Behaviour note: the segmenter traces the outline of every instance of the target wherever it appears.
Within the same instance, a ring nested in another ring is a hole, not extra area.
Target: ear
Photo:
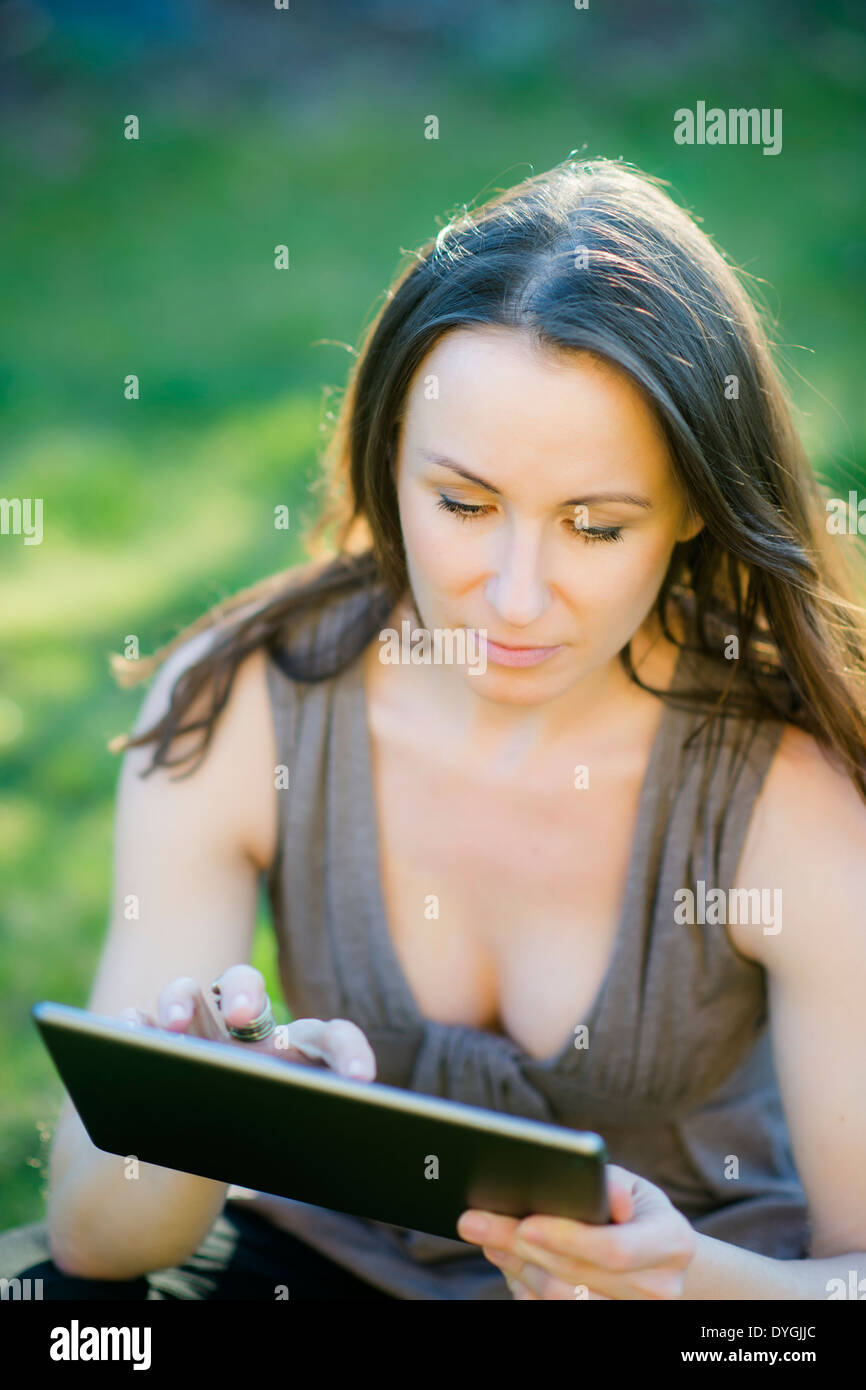
[[[690,508],[687,508],[684,520],[677,534],[677,542],[682,543],[692,540],[702,529],[705,525],[704,519]]]

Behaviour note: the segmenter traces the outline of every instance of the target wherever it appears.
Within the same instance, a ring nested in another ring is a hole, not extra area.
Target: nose
[[[542,549],[538,533],[516,531],[507,540],[502,558],[485,586],[485,596],[505,626],[517,629],[530,626],[544,614],[551,601],[548,587],[542,572]]]

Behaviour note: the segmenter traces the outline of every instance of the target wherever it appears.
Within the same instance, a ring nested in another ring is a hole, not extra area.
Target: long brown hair
[[[721,659],[724,634],[737,634],[740,660],[729,662],[723,709],[739,716],[786,719],[808,731],[839,758],[866,801],[866,619],[855,571],[827,531],[825,503],[795,431],[784,386],[771,356],[766,329],[736,270],[657,180],[619,162],[568,160],[458,215],[414,252],[396,276],[362,341],[323,462],[321,512],[304,539],[310,561],[269,577],[210,610],[148,659],[111,658],[118,683],[129,687],[150,676],[169,654],[200,630],[214,629],[214,642],[175,680],[167,712],[151,729],[112,742],[114,750],[155,742],[152,769],[181,762],[168,756],[175,735],[200,730],[199,761],[204,755],[240,662],[256,648],[282,642],[297,621],[360,585],[378,587],[368,621],[314,669],[299,659],[291,673],[301,680],[326,679],[358,655],[409,583],[393,472],[407,389],[418,366],[440,338],[457,327],[496,324],[520,330],[542,349],[590,352],[627,372],[654,408],[664,430],[677,480],[705,525],[693,539],[676,545],[654,608],[671,641],[668,607],[673,596],[689,595],[700,650]],[[204,690],[209,696],[203,716],[182,725],[183,714]],[[718,706],[719,691],[688,692],[694,702]],[[619,655],[632,680],[646,690],[633,668],[629,643]]]

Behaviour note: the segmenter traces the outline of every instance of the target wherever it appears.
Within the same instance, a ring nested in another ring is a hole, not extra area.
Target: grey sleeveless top
[[[382,893],[371,753],[360,658],[321,682],[293,679],[281,642],[267,652],[267,679],[280,763],[290,768],[289,787],[279,793],[279,848],[270,872],[263,876],[277,937],[281,980],[293,1017],[350,1018],[366,1033],[376,1055],[379,1082],[603,1135],[610,1159],[659,1186],[697,1231],[778,1259],[808,1255],[808,1212],[790,1145],[771,1054],[765,970],[737,952],[724,925],[675,923],[673,894],[683,886],[732,887],[754,804],[784,728],[783,720],[736,720],[665,703],[642,786],[622,914],[609,967],[587,1018],[590,1046],[579,1049],[571,1036],[551,1059],[536,1061],[510,1039],[468,1026],[437,1023],[421,1015],[390,940]],[[472,1245],[271,1196],[264,1215],[374,1285],[408,1299],[508,1299],[504,1276]],[[286,635],[313,653],[338,645],[340,632],[370,619],[371,592],[348,589]],[[701,652],[681,650],[671,691],[720,680],[719,663]]]

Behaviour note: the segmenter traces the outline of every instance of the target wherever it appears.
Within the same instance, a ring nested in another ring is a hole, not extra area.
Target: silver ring
[[[264,1007],[261,1013],[247,1024],[235,1027],[226,1022],[226,1029],[232,1037],[241,1042],[256,1042],[267,1038],[275,1031],[276,1023],[272,1005],[269,997],[266,993]],[[217,1008],[221,1010],[221,992],[218,981],[214,981],[211,988],[216,1000]]]
[[[276,1025],[275,1017],[269,997],[266,995],[264,1008],[258,1016],[245,1025],[234,1027],[226,1023],[227,1030],[236,1040],[244,1042],[256,1042],[267,1038],[275,1031]]]

